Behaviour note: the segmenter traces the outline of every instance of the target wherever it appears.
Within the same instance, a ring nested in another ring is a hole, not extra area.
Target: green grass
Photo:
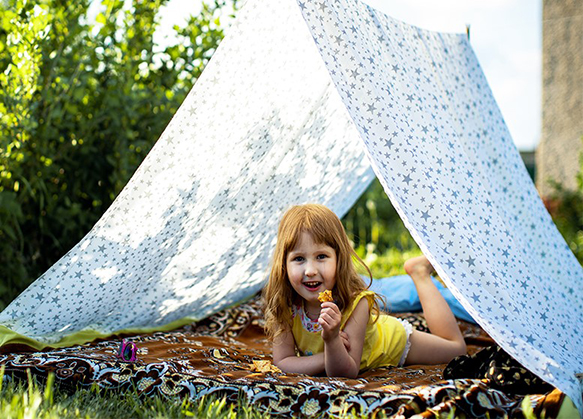
[[[112,391],[100,390],[96,387],[88,389],[82,388],[72,393],[55,388],[52,374],[45,386],[36,380],[30,377],[27,383],[20,380],[5,382],[0,392],[0,418],[39,418],[43,419],[72,418],[213,418],[226,419],[234,418],[257,419],[269,418],[270,416],[250,406],[243,401],[236,404],[228,404],[225,399],[213,398],[202,398],[198,403],[193,403],[186,400],[167,400],[160,397],[153,397],[141,398],[134,392],[117,393]]]
[[[43,384],[29,375],[27,381],[18,380],[14,381],[8,377],[6,381],[2,382],[4,366],[0,370],[0,417],[4,419],[26,419],[113,418],[117,419],[130,418],[164,418],[173,419],[177,418],[258,419],[266,419],[272,416],[250,405],[242,399],[236,404],[229,403],[223,398],[202,398],[196,402],[190,402],[186,400],[167,400],[160,397],[141,398],[134,392],[119,393],[102,390],[96,387],[78,389],[73,393],[55,388],[54,375],[49,375],[47,382]],[[367,418],[382,419],[387,417],[382,411],[370,416],[351,411],[333,417],[340,419],[362,419]],[[525,397],[521,405],[525,419],[535,419],[530,397]],[[447,418],[453,419],[457,416],[451,411]]]
[[[96,386],[89,388],[80,388],[73,392],[61,390],[55,386],[53,375],[49,375],[47,382],[43,384],[29,374],[27,381],[13,379],[8,377],[2,382],[4,367],[0,371],[0,417],[4,419],[26,419],[113,418],[117,419],[128,418],[204,418],[233,419],[237,418],[250,419],[266,419],[272,417],[241,399],[237,404],[229,403],[223,398],[204,397],[195,402],[180,399],[169,400],[158,397],[139,397],[136,392],[129,391],[122,393],[100,389]],[[369,417],[352,411],[335,417],[342,419],[361,419]],[[386,416],[382,413],[371,417],[382,419]]]

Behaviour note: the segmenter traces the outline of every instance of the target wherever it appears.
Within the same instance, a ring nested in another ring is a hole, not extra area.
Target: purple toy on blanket
[[[369,289],[383,296],[386,299],[387,307],[382,307],[390,312],[410,312],[421,311],[421,304],[414,284],[411,278],[407,275],[394,276],[378,279],[374,279]],[[436,278],[431,278],[450,307],[453,313],[458,318],[476,324],[475,320],[471,316],[455,298],[451,292],[440,282]],[[366,283],[369,277],[364,277]]]

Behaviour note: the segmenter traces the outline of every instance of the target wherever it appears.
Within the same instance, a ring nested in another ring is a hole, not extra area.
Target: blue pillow
[[[386,299],[387,307],[381,307],[391,312],[413,312],[422,310],[421,306],[415,286],[411,278],[407,275],[394,276],[378,279],[374,279],[369,289],[381,295]],[[436,278],[431,278],[457,318],[476,324],[476,322],[456,299],[451,292],[446,288]],[[370,282],[369,277],[363,277],[366,283]]]

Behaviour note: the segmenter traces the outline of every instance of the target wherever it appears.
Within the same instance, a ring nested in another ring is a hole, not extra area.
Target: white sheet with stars
[[[1,313],[0,324],[43,343],[55,344],[64,337],[82,330],[93,330],[106,334],[119,330],[158,327],[186,317],[201,318],[248,297],[261,288],[267,277],[269,260],[275,241],[278,224],[284,210],[293,204],[320,201],[342,216],[375,178],[357,131],[331,81],[297,7],[293,1],[281,6],[270,1],[251,2],[243,9],[202,75],[156,144],[125,188],[88,235]]]
[[[470,313],[505,350],[539,376],[568,394],[581,410],[581,386],[574,374],[583,372],[583,270],[554,225],[530,179],[512,140],[477,60],[465,35],[430,32],[396,21],[356,0],[297,0],[301,10],[327,68],[365,144],[375,172],[408,228],[456,297]]]
[[[552,223],[529,178],[466,37],[429,32],[395,21],[355,0],[292,1],[248,0],[234,27],[149,155],[108,211],[86,237],[0,314],[0,324],[43,343],[55,343],[83,329],[107,334],[120,330],[162,326],[183,317],[201,318],[255,292],[263,285],[280,215],[291,204],[320,201],[342,215],[367,186],[372,176],[365,154],[403,220],[456,297],[502,347],[531,370],[569,395],[581,410],[581,387],[574,374],[583,372],[583,306],[583,271]]]

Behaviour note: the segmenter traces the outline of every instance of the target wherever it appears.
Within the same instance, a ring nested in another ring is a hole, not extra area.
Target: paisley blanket
[[[390,417],[426,414],[455,412],[456,417],[522,417],[522,403],[525,397],[529,398],[536,416],[556,417],[565,396],[557,390],[548,393],[523,396],[507,394],[490,386],[488,380],[474,378],[468,379],[443,380],[442,373],[445,365],[382,368],[370,371],[355,379],[315,377],[305,375],[255,371],[254,361],[271,361],[270,347],[262,328],[262,314],[259,297],[255,298],[246,303],[218,313],[204,320],[172,331],[124,337],[138,346],[138,362],[132,363],[120,361],[114,356],[123,336],[119,336],[83,345],[41,352],[14,352],[18,347],[3,346],[0,361],[6,372],[25,379],[27,370],[42,378],[52,371],[58,383],[71,389],[94,384],[113,391],[136,391],[143,397],[158,395],[170,399],[187,398],[193,400],[210,395],[225,397],[234,403],[245,397],[250,403],[272,414],[308,417],[325,413],[333,414],[352,409],[369,413],[381,411]],[[480,327],[461,321],[460,325],[472,354],[493,342]],[[419,330],[427,330],[422,314],[402,313],[398,317],[407,318]]]

